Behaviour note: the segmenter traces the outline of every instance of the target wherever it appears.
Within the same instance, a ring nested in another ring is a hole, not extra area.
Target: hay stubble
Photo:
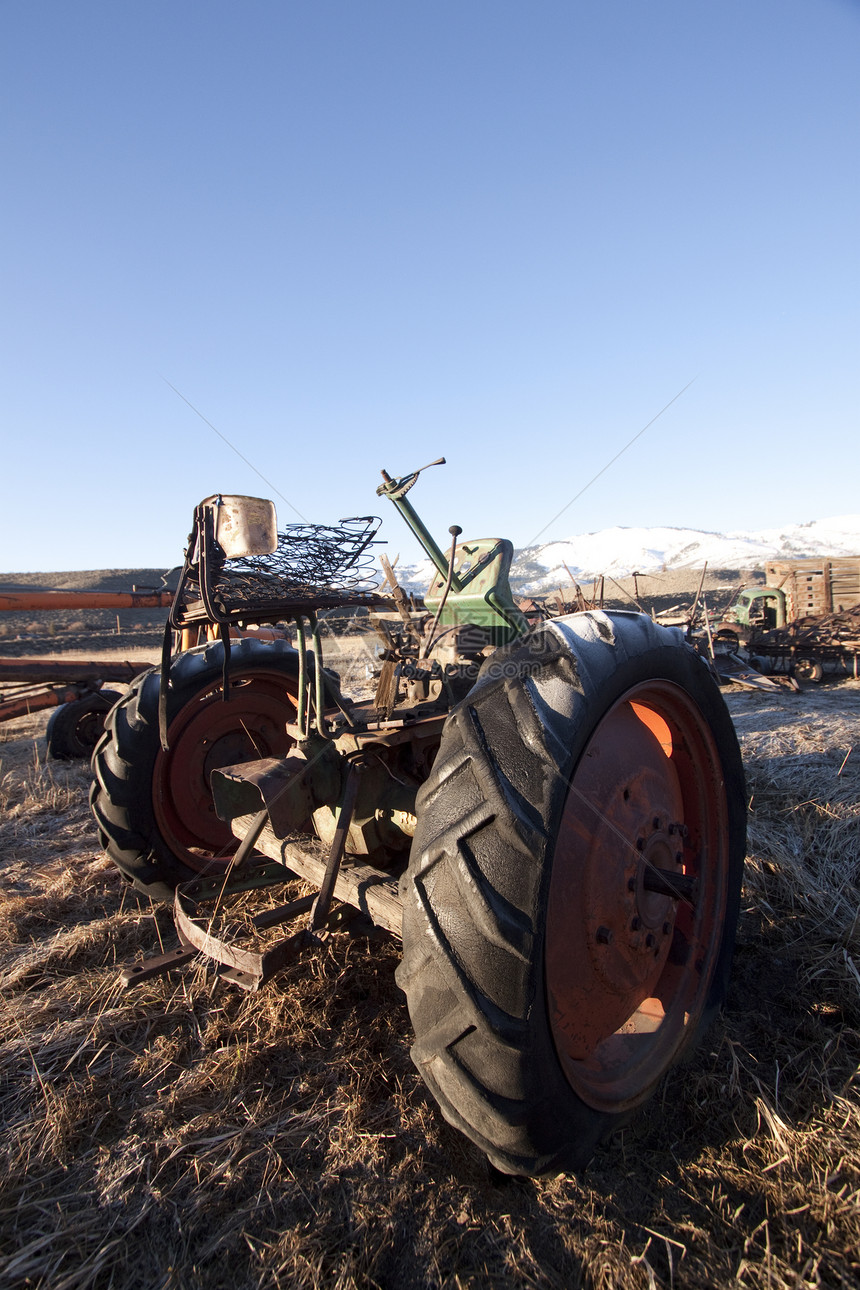
[[[3,975],[0,1057],[0,1279],[8,1287],[271,1287],[581,1286],[860,1286],[860,1092],[857,1081],[860,986],[859,906],[860,687],[846,683],[802,696],[736,695],[730,700],[744,747],[752,809],[745,895],[729,1009],[691,1061],[672,1072],[654,1102],[605,1147],[582,1178],[504,1182],[442,1119],[409,1061],[409,1017],[395,982],[396,942],[369,943],[337,933],[320,954],[302,958],[258,995],[246,996],[193,970],[120,993],[116,967],[171,936],[169,912],[137,901],[101,855],[86,806],[87,769],[43,762],[43,718],[25,719],[4,730],[0,747],[0,959]]]

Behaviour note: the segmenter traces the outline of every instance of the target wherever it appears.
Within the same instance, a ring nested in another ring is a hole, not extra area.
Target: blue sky
[[[305,518],[322,522],[381,509],[374,492],[382,466],[396,476],[443,454],[450,464],[426,474],[412,496],[441,540],[454,522],[469,536],[507,535],[523,546],[692,378],[696,382],[543,536],[544,541],[617,524],[756,528],[856,512],[860,375],[860,5],[842,0],[415,0],[196,0],[5,0],[0,8],[1,342],[5,533],[0,567],[12,571],[175,564],[196,502],[213,491],[284,495]],[[386,502],[389,553],[415,554],[405,528]],[[266,485],[166,384],[170,381],[271,483]],[[298,517],[275,495],[281,522]]]

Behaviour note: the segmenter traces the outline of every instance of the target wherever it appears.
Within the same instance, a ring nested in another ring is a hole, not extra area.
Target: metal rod
[[[414,477],[407,477],[406,483],[402,480],[393,480],[384,469],[382,473],[384,484],[376,491],[389,497],[400,512],[443,578],[447,575],[448,564],[444,554],[428,531],[410,503],[406,499],[403,493],[414,481]],[[462,591],[460,580],[455,576],[453,582],[455,591]],[[445,463],[443,458],[431,465]]]
[[[231,869],[234,870],[240,867],[253,849],[268,820],[268,811],[264,809],[255,815],[250,827],[245,835],[232,859]]]
[[[39,659],[26,657],[0,660],[0,682],[31,681],[60,681],[64,682],[83,681],[94,683],[106,680],[121,680],[129,682],[138,674],[153,667],[151,661],[107,661],[93,660],[71,661],[61,658]]]
[[[709,651],[712,661],[715,659],[715,654],[707,604],[703,594],[702,601],[703,615]]]
[[[649,865],[645,867],[642,879],[644,889],[649,891],[693,904],[698,890],[698,878],[668,870],[663,870]]]
[[[698,588],[690,614],[688,626],[687,630],[688,634],[692,632],[695,622],[699,599],[701,594],[708,566],[707,560],[704,564]]]
[[[251,920],[253,927],[258,930],[264,930],[298,915],[310,911],[317,899],[317,894],[305,896],[272,909],[266,910],[255,916]]]
[[[450,591],[454,577],[454,568],[457,545],[457,538],[462,532],[462,527],[453,524],[448,530],[452,537],[452,542],[449,557],[446,580],[438,607],[421,657],[427,658],[434,642],[434,637],[439,621]]]
[[[342,858],[344,853],[350,825],[355,805],[361,768],[354,764],[350,764],[343,798],[325,872],[318,896],[313,908],[310,926],[312,932],[318,931],[324,924],[328,916]]]
[[[416,640],[420,642],[420,633],[411,615],[409,603],[403,590],[396,580],[393,567],[383,552],[379,558],[387,579],[391,586],[394,600],[399,614],[404,623],[409,634]]]
[[[297,629],[297,644],[299,655],[298,700],[297,725],[303,738],[307,736],[308,730],[307,719],[307,672],[306,641],[303,617],[298,613],[295,617]]]
[[[324,706],[323,654],[319,633],[319,626],[315,613],[310,611],[308,617],[310,625],[315,665],[314,669],[315,693],[316,727],[319,734],[324,738],[329,738],[324,717]]]
[[[109,608],[140,609],[169,608],[173,600],[173,591],[134,592],[24,591],[0,593],[0,611],[18,612],[27,611],[51,611],[67,608],[80,608],[103,609]]]

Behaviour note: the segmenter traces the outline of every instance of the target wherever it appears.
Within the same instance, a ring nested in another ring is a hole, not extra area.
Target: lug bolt
[[[607,945],[611,943],[613,939],[613,935],[611,930],[605,926],[601,926],[597,929],[596,936],[597,943]]]
[[[636,841],[636,847],[639,852],[644,851],[644,839],[640,838]]]
[[[646,937],[646,945],[648,948],[652,948],[654,944],[654,936],[649,933]]]
[[[636,915],[631,921],[631,930],[636,931],[640,930],[641,924],[641,919]]]
[[[664,921],[663,927],[663,931],[664,935],[668,935],[671,929],[670,923]]]
[[[627,885],[628,891],[633,892],[636,888],[636,881],[635,877],[629,877]]]
[[[683,861],[683,853],[678,851],[675,855],[675,859],[676,863],[681,864]]]
[[[660,817],[654,817],[653,822],[653,828],[658,831],[660,827]]]

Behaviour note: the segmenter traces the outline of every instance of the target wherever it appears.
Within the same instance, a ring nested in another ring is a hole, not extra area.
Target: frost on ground
[[[860,1035],[860,686],[846,682],[802,695],[731,694],[728,699],[744,748],[751,813],[746,885],[729,1006],[693,1059],[669,1075],[656,1099],[604,1148],[584,1175],[537,1182],[499,1179],[469,1144],[445,1124],[410,1063],[408,1012],[394,981],[397,943],[370,944],[336,933],[323,953],[300,960],[257,995],[245,995],[192,970],[121,993],[116,965],[157,949],[172,935],[169,910],[137,901],[101,854],[86,804],[87,766],[44,762],[44,715],[0,727],[0,966],[2,970],[0,1280],[4,1286],[59,1289],[151,1287],[450,1287],[860,1286]]]

